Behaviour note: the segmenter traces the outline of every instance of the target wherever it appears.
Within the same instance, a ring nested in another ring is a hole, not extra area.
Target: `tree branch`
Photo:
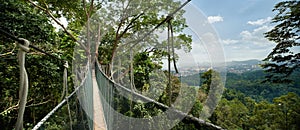
[[[52,100],[46,100],[48,101],[40,102],[41,103],[27,105],[26,107],[33,107],[45,104],[51,101]]]
[[[10,107],[7,109],[1,112],[0,115],[2,115],[11,110],[17,109],[19,107],[19,103],[15,105]]]
[[[91,3],[88,14],[90,18],[93,8],[94,8],[94,0],[92,0]]]
[[[109,63],[108,69],[110,73],[106,74],[110,77],[112,73],[110,69],[111,69],[112,65],[111,67],[112,63],[111,65],[113,59],[115,55],[115,52],[118,46],[119,41],[127,32],[130,28],[133,23],[141,16],[145,13],[142,13],[140,14],[133,19],[131,21],[126,27],[122,33],[120,35],[119,32],[120,30],[125,20],[125,19],[122,18],[118,26],[118,28],[116,34],[115,40],[114,42],[111,56],[109,60],[110,60],[110,65]]]
[[[129,0],[125,8],[122,10],[125,10],[121,12],[123,12],[121,16],[121,19],[127,19],[125,18],[125,14],[126,14],[130,4],[132,0]],[[124,5],[125,1],[124,3],[123,1],[123,7]],[[129,17],[127,16],[126,16],[127,18]]]
[[[75,41],[77,41],[77,40],[73,34],[66,29],[66,27],[64,27],[64,26],[59,20],[55,18],[48,8],[47,4],[45,3],[43,4],[47,7],[45,8],[44,8],[38,5],[32,1],[30,0],[26,0],[34,6],[40,9],[45,12],[46,12],[47,15],[50,16],[51,19],[55,21],[55,23],[59,25],[64,31],[65,32]],[[77,42],[83,47],[86,51],[86,46],[80,42]]]
[[[133,19],[131,21],[126,27],[122,33],[120,35],[119,33],[120,29],[124,22],[124,20],[123,18],[118,26],[118,28],[116,34],[115,42],[113,46],[113,48],[112,55],[110,60],[112,60],[114,57],[114,53],[118,45],[118,41],[124,36],[131,27],[134,22],[145,13],[142,13],[140,14]]]
[[[124,30],[120,36],[119,35],[120,38],[123,37],[124,34],[127,33],[127,32],[131,27],[134,22],[144,14],[145,13],[142,13],[140,14],[133,19],[131,21],[128,25]]]
[[[0,115],[1,115],[9,111],[19,109],[19,101],[18,104],[15,105],[8,108],[0,113]],[[26,107],[33,107],[45,104],[51,101],[52,100],[46,100],[48,101],[40,102],[41,103],[27,105]],[[33,101],[31,100],[27,102]]]
[[[9,52],[2,54],[0,54],[0,58],[2,56],[5,56],[13,53],[16,47],[16,44],[14,44],[14,48]]]
[[[85,0],[82,0],[84,12],[85,12],[86,16],[88,16],[88,12],[87,12]]]

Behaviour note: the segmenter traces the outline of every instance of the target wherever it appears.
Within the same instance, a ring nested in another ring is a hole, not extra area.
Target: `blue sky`
[[[280,0],[192,0],[192,4],[199,8],[202,13],[206,16],[217,32],[224,49],[226,61],[246,60],[251,59],[257,59],[261,60],[266,57],[275,45],[275,43],[273,43],[264,38],[263,33],[269,31],[274,25],[270,24],[271,19],[273,18],[275,14],[272,10],[276,3],[280,2]]]

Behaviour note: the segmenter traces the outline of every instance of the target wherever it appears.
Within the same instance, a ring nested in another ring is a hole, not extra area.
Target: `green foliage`
[[[99,63],[103,65],[106,65],[110,63],[110,60],[109,60],[111,56],[113,49],[113,44],[115,40],[114,37],[115,33],[112,29],[111,31],[107,33],[103,36],[98,50],[98,55],[99,53],[98,57]]]
[[[1,29],[5,30],[11,33],[16,36],[21,38],[21,37],[25,38],[35,44],[44,44],[49,43],[54,44],[55,38],[54,28],[52,26],[50,22],[44,14],[39,13],[39,11],[30,7],[28,4],[22,1],[14,0],[1,0],[0,9]],[[0,36],[1,41],[6,41],[5,43],[6,45],[10,45],[12,41],[7,39],[4,35]]]
[[[33,106],[26,108],[24,119],[25,124],[30,124],[35,123],[50,110],[58,101],[62,88],[62,66],[59,62],[39,53],[31,52],[26,57],[26,66],[29,78],[29,93],[27,101],[28,101],[27,106]],[[47,18],[36,10],[31,8],[28,4],[21,1],[10,0],[6,1],[1,1],[0,8],[1,9],[0,16],[0,28],[16,36],[28,39],[31,43],[44,49],[49,50],[51,46],[55,45],[55,34],[54,29]],[[17,116],[18,105],[19,77],[19,71],[16,54],[17,50],[12,40],[8,39],[5,35],[0,35],[0,41],[2,45],[0,52],[2,54],[10,51],[13,53],[7,53],[7,55],[1,55],[0,70],[0,80],[1,84],[0,91],[1,92],[0,97],[1,101],[0,110],[1,110],[0,119],[1,124],[6,124],[3,129],[12,129],[15,124]],[[45,74],[42,77],[41,74]],[[41,105],[34,105],[39,104]]]
[[[113,0],[111,1],[104,1],[105,6],[103,6],[95,15],[95,19],[102,18],[99,22],[102,38],[100,42],[99,51],[99,56],[98,58],[101,64],[110,64],[114,58],[119,46],[129,46],[126,52],[128,53],[133,49],[129,49],[134,45],[135,52],[143,53],[139,50],[153,49],[154,48],[160,51],[165,51],[166,44],[160,44],[159,37],[158,33],[152,33],[144,37],[147,33],[164,20],[166,15],[170,13],[176,9],[180,6],[181,2],[176,2],[169,0],[160,1],[162,0],[142,1],[136,0],[125,0],[119,1]],[[174,48],[181,49],[179,48],[184,48],[188,51],[191,50],[191,37],[184,34],[182,34],[182,30],[187,27],[185,20],[182,16],[185,11],[181,10],[174,16],[173,22],[174,32],[179,33],[175,38]],[[166,25],[165,23],[154,32],[160,32],[166,29]],[[123,51],[125,49],[121,48]]]
[[[289,84],[281,84],[266,82],[268,83],[262,83],[263,80],[266,75],[263,71],[264,70],[258,70],[254,71],[248,71],[240,74],[234,73],[227,73],[225,87],[227,88],[224,93],[225,98],[229,100],[232,100],[233,98],[237,98],[241,101],[243,97],[248,96],[258,101],[266,100],[272,102],[273,98],[278,97],[288,92],[294,92],[298,94],[300,94],[300,92],[299,88],[300,82],[299,77],[300,71],[295,71],[290,75],[290,79],[294,81]],[[194,86],[196,82],[198,85],[201,80],[202,87],[204,85],[203,89],[207,87],[202,83],[206,80],[203,78],[199,79],[199,74],[194,74],[196,75],[191,75],[184,77],[181,78],[189,84],[187,85]],[[204,73],[200,73],[201,76]],[[236,95],[236,97],[233,96]]]
[[[145,51],[140,53],[139,53],[135,55],[134,59],[134,63],[133,67],[134,71],[134,77],[138,77],[134,80],[134,83],[136,87],[140,92],[147,91],[147,88],[145,88],[148,83],[149,86],[150,82],[150,75],[153,70],[161,68],[161,66],[157,65],[156,64],[152,62],[150,55],[149,57],[149,52]]]
[[[279,123],[279,128],[286,129],[299,129],[300,127],[299,122],[298,124],[298,119],[300,119],[300,108],[299,110],[300,102],[300,96],[294,93],[289,93],[287,94],[276,98],[275,97],[273,101],[279,110],[279,112],[277,112],[277,115],[281,117],[281,120],[277,123]],[[283,118],[285,119],[282,119]],[[283,120],[285,121],[282,121]]]
[[[298,95],[294,93],[288,93],[287,95],[283,95],[274,99],[273,103],[265,101],[256,102],[252,99],[248,97],[244,97],[242,102],[237,98],[230,100],[223,98],[216,109],[214,113],[210,119],[213,123],[217,124],[227,129],[256,129],[260,130],[267,129],[288,129],[295,130],[300,128],[297,122],[299,118],[299,105],[300,99]]]
[[[78,8],[82,6],[82,1],[80,0],[75,0],[71,1],[65,0],[35,0],[40,6],[54,13],[54,14],[57,18],[64,17],[70,20],[74,18],[84,18],[84,12],[83,8]]]
[[[72,47],[75,43],[70,41],[68,37],[60,32],[55,32],[53,27],[50,21],[45,14],[41,13],[37,8],[34,8],[24,1],[12,0],[0,1],[0,28],[18,37],[27,39],[34,45],[53,55],[69,61],[72,61]],[[29,93],[28,95],[24,118],[24,128],[31,128],[47,114],[51,110],[58,104],[62,98],[63,84],[63,63],[46,55],[45,55],[32,49],[26,55],[26,69],[28,73],[29,81]],[[17,61],[17,52],[18,48],[12,39],[10,39],[4,35],[0,35],[0,80],[1,84],[0,91],[0,124],[7,124],[1,126],[1,129],[13,129],[16,122],[18,106],[19,76],[19,69]],[[67,110],[65,108],[61,110],[65,113],[60,115],[61,119],[56,119],[57,122],[68,119]],[[72,86],[71,77],[68,77],[69,86]],[[69,92],[71,91],[72,87],[69,87]],[[52,121],[53,128],[56,127]],[[70,68],[67,72],[70,73]],[[76,106],[76,101],[73,102]]]
[[[248,110],[246,106],[241,102],[239,100],[235,99],[229,101],[225,99],[222,99],[211,118],[212,121],[224,128],[229,129],[242,129],[245,124],[246,122],[247,124],[247,118]]]
[[[204,81],[200,88],[207,94],[209,93],[207,92],[209,92],[212,81],[212,77],[216,72],[212,70],[208,70],[208,71],[202,74],[201,77],[203,80],[204,78]]]
[[[295,71],[290,77],[290,79],[294,80],[296,82],[292,82],[289,84],[280,84],[268,82],[264,83],[262,83],[266,74],[264,74],[262,70],[258,70],[256,71],[252,71],[246,72],[241,74],[227,73],[226,88],[236,90],[258,101],[266,100],[271,102],[273,98],[278,97],[288,92],[294,92],[298,94],[300,94],[299,85],[299,71]]]
[[[300,37],[299,33],[300,29],[299,25],[300,19],[300,1],[296,0],[290,0],[288,1],[279,2],[274,8],[273,11],[277,11],[277,15],[274,17],[272,22],[277,24],[270,32],[265,33],[265,37],[274,42],[278,44],[276,46],[273,50],[265,59],[266,63],[262,65],[266,70],[266,71],[271,73],[267,77],[267,81],[277,82],[278,83],[282,82],[286,83],[292,81],[288,78],[294,70],[298,69],[300,65],[300,54],[299,50],[300,42]]]
[[[258,129],[289,129],[294,130],[299,129],[299,127],[298,123],[296,123],[299,118],[299,106],[298,108],[300,100],[299,96],[294,93],[288,93],[287,95],[283,95],[274,99],[273,103],[271,104],[265,101],[260,102],[255,105],[253,113],[253,116],[250,117],[249,123],[251,124],[255,124],[257,125],[251,127]]]
[[[257,129],[272,129],[279,128],[279,126],[276,126],[276,117],[279,117],[275,114],[277,114],[276,107],[276,105],[272,104],[269,103],[265,101],[260,101],[262,102],[257,103],[254,108],[253,114],[254,115],[250,117],[250,124],[256,124],[255,126],[251,126]]]
[[[299,71],[296,71],[289,77],[296,82],[289,84],[261,83],[265,76],[262,69],[255,71],[250,71],[239,74],[233,73],[227,73],[226,82],[226,88],[223,94],[223,99],[219,103],[213,114],[209,119],[212,123],[221,126],[226,129],[299,129],[297,123],[295,123],[299,117],[299,110],[296,106],[299,102]],[[205,90],[209,90],[209,85],[204,83],[210,83],[211,76],[209,71],[200,74],[201,76],[201,87],[198,93],[200,102],[202,98],[207,98],[207,94],[204,94]],[[199,74],[194,75],[181,78],[188,80],[190,85],[194,85],[195,82],[199,83]],[[282,104],[289,104],[287,107]],[[289,92],[294,92],[296,93],[288,93]],[[287,93],[289,94],[283,95]]]
[[[194,116],[195,117],[200,117],[201,112],[203,107],[202,103],[198,100],[196,100],[195,103],[189,113],[190,114]]]
[[[57,55],[59,55],[61,59],[68,61],[70,64],[74,58],[73,56],[75,45],[77,45],[77,43],[73,41],[73,39],[68,35],[61,31],[57,32],[58,34],[57,43],[59,44],[52,49],[57,49]]]

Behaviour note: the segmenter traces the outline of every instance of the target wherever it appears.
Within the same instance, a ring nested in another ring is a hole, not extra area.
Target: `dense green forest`
[[[0,29],[16,37],[28,39],[31,44],[47,52],[50,56],[43,52],[32,49],[28,51],[19,49],[20,45],[6,34],[0,35],[0,129],[6,130],[15,129],[18,116],[18,110],[22,107],[19,99],[23,92],[19,92],[20,77],[20,64],[19,51],[26,52],[26,62],[25,67],[28,74],[28,84],[29,88],[22,125],[20,129],[31,129],[47,114],[69,94],[73,91],[78,83],[77,75],[72,75],[72,67],[79,66],[78,64],[71,64],[67,71],[69,75],[64,82],[64,61],[71,63],[75,60],[81,60],[85,63],[92,62],[95,56],[109,78],[116,78],[116,72],[112,67],[114,58],[118,57],[116,53],[119,46],[128,45],[124,41],[135,39],[143,36],[154,28],[160,31],[166,31],[167,25],[156,27],[162,22],[173,22],[174,36],[175,41],[173,49],[184,49],[189,52],[192,48],[192,40],[191,36],[184,34],[183,30],[188,27],[183,16],[185,10],[179,10],[173,18],[165,20],[165,16],[161,14],[178,9],[182,3],[177,1],[169,0],[153,0],[137,5],[131,3],[141,3],[140,0],[62,0],[58,1],[52,0],[0,0]],[[171,55],[163,46],[167,46],[167,41],[160,41],[158,34],[148,34],[148,37],[143,39],[145,46],[136,46],[133,50],[138,51],[132,59],[132,68],[120,67],[120,72],[124,73],[126,80],[135,77],[131,91],[137,91],[143,94],[160,88],[149,89],[150,77],[160,76],[155,74],[155,70],[161,70],[168,79],[169,83],[155,100],[167,106],[172,106],[177,109],[185,107],[175,103],[178,96],[182,93],[186,94],[180,101],[185,102],[195,102],[187,114],[194,119],[186,118],[180,121],[173,129],[185,130],[190,129],[218,129],[213,126],[219,126],[225,129],[288,129],[295,130],[300,129],[299,121],[300,117],[300,88],[299,53],[293,53],[291,48],[299,46],[299,30],[300,2],[295,0],[274,4],[274,11],[279,11],[273,20],[274,24],[278,23],[271,32],[266,32],[266,38],[278,44],[266,59],[262,66],[264,70],[247,71],[242,73],[227,73],[225,85],[223,84],[220,74],[212,69],[202,73],[183,77],[178,77],[169,72],[162,70],[162,59],[176,60],[179,56],[175,54]],[[91,119],[83,109],[78,98],[74,96],[68,99],[68,104],[63,106],[48,119],[40,129],[88,129],[91,124]],[[129,117],[142,118],[152,121],[154,116],[162,114],[167,109],[154,103],[133,102],[116,92],[110,99],[114,110]],[[155,126],[146,129],[154,128],[163,129],[166,124],[160,122]],[[157,81],[152,83],[160,87],[167,81]],[[128,51],[122,51],[121,55],[126,57],[132,54]],[[196,119],[212,114],[202,122]],[[60,22],[61,17],[67,20],[67,26]],[[78,46],[83,47],[78,52],[74,52],[74,48]],[[161,43],[161,46],[153,47],[153,43]],[[62,85],[67,81],[68,88]],[[87,37],[82,36],[81,33],[87,33]],[[96,34],[89,30],[90,29],[96,30]],[[129,59],[121,62],[130,63]],[[222,92],[222,97],[218,103],[217,102]],[[98,44],[90,43],[91,39]],[[89,22],[97,23],[90,26]],[[149,9],[149,5],[156,8]],[[119,123],[116,119],[115,126]],[[183,79],[186,83],[182,84]]]
[[[299,77],[300,73],[299,71],[295,71],[291,76],[290,79],[293,81],[288,84],[284,84],[268,82],[264,82],[266,74],[261,68],[260,70],[248,71],[241,73],[234,73],[228,72],[226,75],[226,81],[225,85],[226,89],[226,92],[232,91],[241,93],[249,97],[250,97],[256,101],[261,101],[265,100],[271,102],[272,102],[273,98],[286,94],[289,92],[293,92],[299,95],[300,95],[300,91],[299,87],[300,83]],[[204,73],[203,71],[203,73],[191,75],[183,77],[182,78],[185,82],[191,86],[195,86],[195,83],[200,84],[205,80],[198,77]],[[229,93],[225,96],[227,97],[228,95],[228,99],[232,99],[230,97],[230,93]]]
[[[300,105],[299,89],[299,71],[293,73],[290,78],[290,79],[294,81],[289,84],[267,83],[263,83],[266,73],[262,70],[258,70],[254,71],[249,71],[242,73],[227,73],[225,89],[221,101],[210,119],[210,121],[223,127],[229,129],[299,129],[298,123],[300,114],[299,113],[300,109],[296,106]],[[199,83],[199,74],[192,75],[183,77],[181,78],[190,84],[190,85],[194,85],[195,81]],[[200,81],[205,81],[205,79],[201,79]],[[200,83],[200,89],[203,83]],[[200,75],[204,75],[201,72]]]

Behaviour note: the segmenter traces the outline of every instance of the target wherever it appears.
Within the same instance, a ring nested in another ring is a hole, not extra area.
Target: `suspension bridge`
[[[52,115],[65,105],[68,105],[68,100],[77,96],[77,100],[81,103],[80,104],[86,115],[88,129],[102,130],[123,129],[161,129],[161,126],[155,126],[159,122],[153,121],[142,121],[142,123],[138,123],[137,120],[128,117],[121,114],[116,110],[118,106],[116,104],[121,103],[117,101],[123,100],[125,102],[131,100],[137,100],[152,104],[152,105],[165,111],[172,108],[166,105],[165,105],[145,96],[135,92],[127,88],[116,83],[106,76],[102,70],[98,62],[96,62],[93,67],[87,62],[85,68],[84,77],[79,86],[75,87],[75,90],[71,93],[51,111],[39,122],[38,122],[33,129],[36,130],[43,126]],[[194,124],[200,128],[204,126],[213,128],[214,129],[222,129],[222,128],[206,121],[192,116],[178,110],[172,109],[172,114],[175,114],[177,116],[171,115],[166,115],[166,120],[177,120],[173,117],[183,117],[183,121],[188,122]],[[2,30],[0,32],[13,39],[19,42],[20,45],[25,44],[24,39],[20,39],[13,36]],[[54,56],[45,52],[40,49],[35,49],[50,56],[54,57]],[[123,95],[131,96],[131,99],[125,99]],[[26,47],[29,47],[28,43]],[[33,46],[32,48],[38,48]],[[22,48],[20,51],[24,51]],[[94,67],[94,70],[90,69]]]
[[[144,129],[170,129],[182,120],[182,122],[189,124],[189,123],[193,124],[198,128],[204,127],[214,129],[222,129],[221,127],[193,116],[174,107],[166,105],[139,93],[138,93],[127,87],[120,85],[114,81],[103,72],[102,67],[96,60],[90,60],[90,59],[85,62],[75,66],[81,68],[81,71],[75,72],[75,77],[80,77],[76,80],[80,83],[75,84],[74,91],[69,94],[66,92],[66,97],[32,128],[35,130],[42,129],[47,129],[47,125],[51,124],[50,120],[58,111],[64,107],[67,107],[69,116],[65,124],[69,124],[69,129],[76,129],[80,128],[92,130]],[[26,70],[24,65],[26,61],[25,56],[29,49],[32,48],[53,58],[62,60],[44,51],[35,46],[30,45],[29,41],[13,36],[0,28],[0,32],[6,36],[18,42],[21,49],[19,50],[22,55],[19,58],[21,62],[20,65],[20,81],[20,90],[22,94],[20,98],[20,108],[16,125],[16,129],[18,130],[23,128],[23,115],[24,113],[28,90],[28,79]],[[129,110],[131,113],[133,110],[133,104],[142,104],[149,107],[149,108],[158,109],[163,112],[161,115],[154,115],[148,118],[132,118],[130,113],[122,113],[123,109]],[[142,38],[143,39],[164,23],[168,22],[168,31],[170,37],[173,33],[170,19],[171,21],[173,15],[190,1],[189,0],[176,10],[170,14],[159,24]],[[66,62],[64,66],[64,85],[65,90],[68,91],[67,80],[68,75],[67,73],[68,63]],[[72,109],[72,103],[69,102],[79,102],[81,108],[76,108],[75,113]],[[74,122],[74,112],[77,120]],[[76,125],[79,121],[80,125]],[[168,53],[171,53],[170,48]],[[176,71],[178,71],[176,67],[175,65]],[[169,77],[170,75],[170,69],[169,71]]]

